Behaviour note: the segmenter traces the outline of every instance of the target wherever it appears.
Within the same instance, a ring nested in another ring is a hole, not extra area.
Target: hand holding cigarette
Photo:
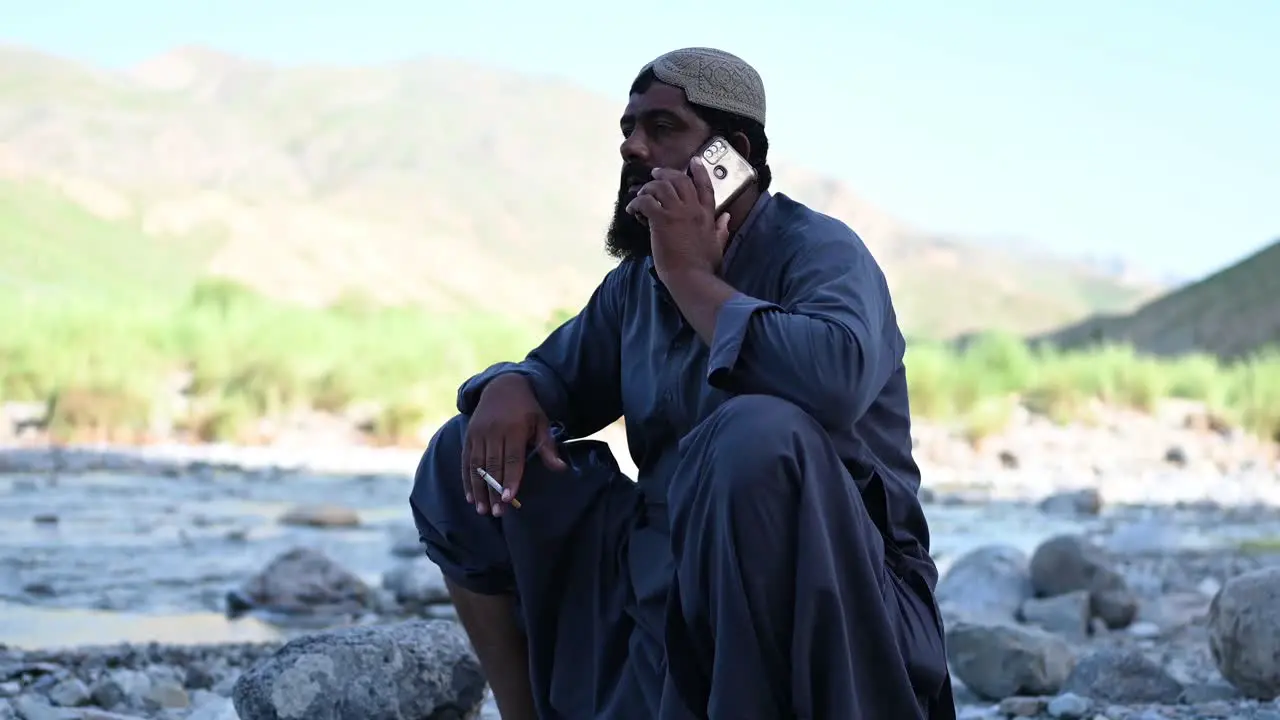
[[[501,373],[487,382],[474,411],[467,420],[462,451],[461,476],[464,498],[475,507],[477,514],[499,516],[508,506],[520,508],[510,500],[520,493],[526,464],[536,458],[540,458],[545,469],[555,472],[567,469],[566,464],[558,457],[556,441],[552,434],[552,424],[540,406],[528,378],[514,372]]]
[[[480,475],[487,485],[500,497],[503,496],[504,488],[492,475],[482,468],[475,468],[476,473]],[[512,497],[509,502],[515,509],[521,509],[521,504],[518,499]]]

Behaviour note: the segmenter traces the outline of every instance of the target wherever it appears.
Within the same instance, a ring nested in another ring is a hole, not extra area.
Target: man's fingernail
[[[504,489],[502,496],[503,501],[510,501],[513,492],[509,489]]]
[[[485,506],[481,503],[477,502],[475,505],[478,514],[485,514]]]

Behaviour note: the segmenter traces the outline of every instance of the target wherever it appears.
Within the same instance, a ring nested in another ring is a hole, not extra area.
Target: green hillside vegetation
[[[168,422],[197,440],[253,441],[255,420],[284,418],[302,409],[342,414],[362,404],[371,404],[368,432],[375,440],[392,441],[410,438],[425,420],[447,416],[457,384],[468,370],[525,352],[536,333],[495,316],[432,315],[417,309],[371,309],[356,299],[321,310],[275,302],[223,280],[199,283],[184,303],[139,311],[108,301],[19,306],[10,299],[0,303],[7,327],[0,339],[0,400],[49,402],[51,431],[62,440],[141,441],[159,431],[156,424]],[[175,377],[185,377],[192,403],[184,410],[173,409]]]
[[[159,420],[170,419],[202,440],[242,438],[253,421],[302,408],[339,412],[361,401],[377,404],[372,433],[397,437],[440,406],[436,399],[449,398],[463,370],[524,352],[535,336],[530,327],[487,314],[430,313],[420,308],[387,308],[350,293],[323,310],[276,301],[227,279],[201,279],[211,239],[176,238],[161,243],[142,234],[132,221],[110,221],[91,215],[55,192],[28,185],[0,182],[0,254],[5,258],[0,298],[0,402],[45,402],[51,407],[51,427],[64,438],[142,439]],[[180,418],[166,418],[165,391],[179,374],[189,374],[195,402]]]
[[[227,282],[199,283],[182,304],[142,310],[114,305],[114,301],[18,306],[11,297],[0,303],[7,329],[0,337],[0,400],[49,402],[53,436],[66,440],[142,441],[158,423],[168,421],[197,440],[252,442],[257,419],[286,417],[303,409],[346,414],[367,406],[367,434],[377,442],[413,442],[419,426],[452,415],[455,386],[470,373],[494,361],[521,357],[549,328],[488,315],[432,315],[417,309],[373,309],[356,297],[326,309],[303,308],[268,299]],[[1018,402],[1061,423],[1090,420],[1093,401],[1148,410],[1165,397],[1200,400],[1222,418],[1280,442],[1280,352],[1226,365],[1208,355],[1169,359],[1143,357],[1121,347],[1063,353],[1030,349],[1017,337],[992,335],[959,350],[940,344],[914,343],[907,359],[913,410],[919,417],[951,423],[975,439],[1001,430]],[[191,402],[183,411],[168,405],[176,373],[189,373]]]
[[[1096,405],[1153,411],[1160,401],[1174,398],[1201,402],[1216,419],[1280,443],[1280,348],[1266,348],[1228,362],[1204,352],[1169,358],[1143,354],[1126,345],[1100,345],[1078,350],[1058,350],[1050,346],[1033,347],[1016,336],[995,334],[976,337],[962,347],[940,343],[915,343],[908,349],[907,370],[914,415],[949,422],[975,440],[1004,429],[1017,405],[1063,424],[1093,421]]]
[[[203,238],[159,239],[146,236],[134,221],[109,221],[89,213],[50,187],[0,180],[0,282],[5,300],[22,299],[29,304],[56,304],[70,297],[89,299],[104,296],[144,300],[173,299],[187,290],[200,275],[217,241],[211,234]]]
[[[1080,348],[1102,344],[1130,344],[1146,353],[1164,356],[1177,356],[1192,352],[1208,352],[1224,359],[1233,359],[1255,352],[1258,348],[1280,344],[1280,239],[1268,246],[1223,270],[1188,286],[1151,301],[1129,314],[1094,317],[1037,338],[1038,342],[1065,348]]]

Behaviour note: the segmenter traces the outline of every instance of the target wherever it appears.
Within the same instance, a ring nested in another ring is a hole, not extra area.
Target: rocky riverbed
[[[0,448],[0,644],[0,719],[149,718],[220,720],[293,717],[461,717],[480,701],[473,659],[458,636],[437,569],[422,557],[407,517],[406,499],[417,452],[307,446],[250,449],[170,446],[135,450]],[[1272,448],[1184,413],[1052,428],[1031,417],[1008,433],[979,442],[923,424],[917,432],[935,553],[946,575],[939,590],[963,715],[970,717],[1153,718],[1280,718],[1280,708],[1268,697],[1266,656],[1280,654],[1280,640],[1264,628],[1280,626],[1279,593],[1267,568],[1280,565],[1280,473]],[[378,658],[408,673],[449,671],[419,705],[371,679]],[[316,710],[340,687],[367,687],[368,702],[337,716]]]

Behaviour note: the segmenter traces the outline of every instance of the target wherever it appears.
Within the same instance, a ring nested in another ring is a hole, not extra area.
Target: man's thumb
[[[557,444],[551,432],[549,423],[545,420],[539,423],[537,446],[537,451],[545,466],[549,469],[556,471],[565,469],[567,465],[559,456],[557,450]]]

